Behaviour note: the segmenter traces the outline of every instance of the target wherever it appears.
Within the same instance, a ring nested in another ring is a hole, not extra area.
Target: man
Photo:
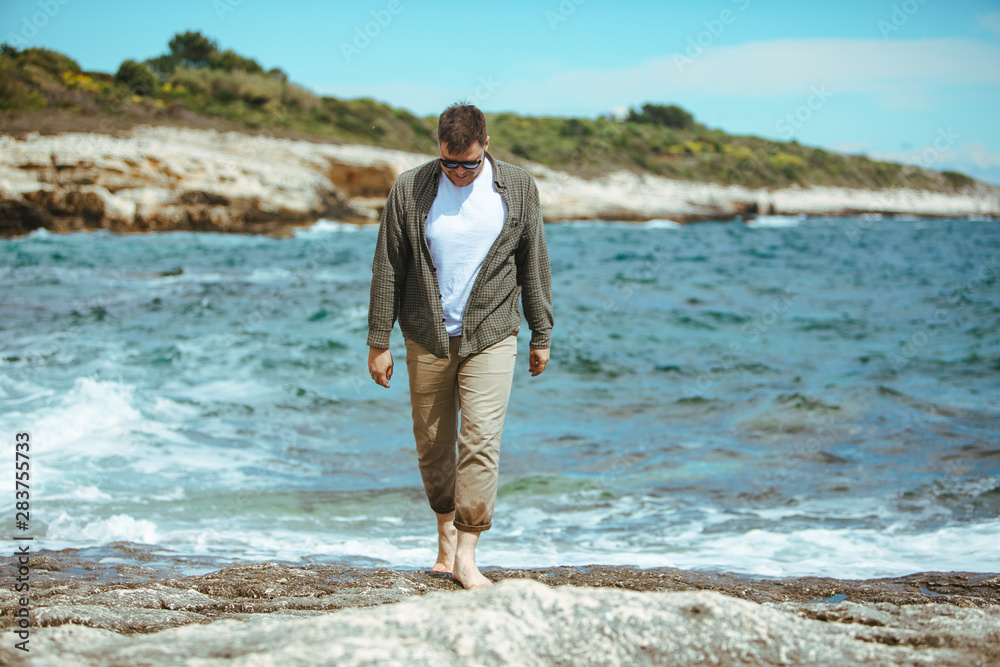
[[[374,259],[369,312],[369,371],[374,381],[387,389],[394,369],[389,344],[394,322],[398,320],[405,342],[413,425],[420,471],[430,506],[437,515],[438,557],[431,571],[446,573],[467,589],[493,585],[476,566],[475,549],[480,533],[490,528],[496,498],[500,441],[514,370],[516,339],[521,320],[518,295],[531,331],[529,370],[532,378],[543,372],[548,362],[552,325],[551,276],[536,183],[523,169],[494,159],[488,152],[485,116],[473,105],[454,104],[440,115],[438,128],[439,158],[401,174],[391,189],[382,216]]]

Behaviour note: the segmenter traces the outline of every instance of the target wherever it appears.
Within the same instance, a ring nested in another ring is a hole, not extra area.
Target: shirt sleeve
[[[523,217],[524,224],[520,241],[515,256],[517,267],[518,282],[522,289],[522,305],[526,321],[532,332],[530,347],[537,349],[550,348],[552,332],[554,322],[552,304],[551,281],[551,270],[549,261],[537,186],[531,179]]]
[[[409,247],[406,241],[404,229],[405,215],[402,210],[400,184],[397,179],[390,192],[383,210],[372,267],[372,278],[368,318],[369,333],[367,341],[369,346],[384,349],[390,346],[391,331],[398,316],[406,273],[407,254]]]

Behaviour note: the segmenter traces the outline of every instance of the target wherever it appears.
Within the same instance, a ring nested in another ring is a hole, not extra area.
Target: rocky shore
[[[209,130],[142,126],[120,136],[88,133],[67,133],[52,135],[0,136],[0,236],[17,236],[39,228],[60,232],[102,228],[120,233],[175,230],[284,234],[322,218],[355,223],[376,222],[388,190],[397,174],[432,157],[360,145],[340,145]],[[764,189],[673,180],[647,175],[621,172],[590,181],[538,165],[529,166],[538,183],[546,220],[597,219],[638,221],[660,219],[684,222],[766,214],[846,215],[873,213],[930,216],[1000,216],[1000,187],[981,185],[956,195],[906,189],[860,190],[827,187]]]
[[[42,665],[248,665],[373,664],[500,665],[587,664],[618,665],[744,664],[767,665],[994,665],[1000,658],[1000,574],[922,573],[902,577],[856,581],[823,578],[757,579],[740,575],[604,566],[485,571],[497,587],[465,593],[454,582],[423,571],[270,562],[235,564],[203,574],[183,574],[197,564],[193,559],[165,560],[119,544],[101,558],[71,550],[32,555],[30,654],[15,649],[14,613],[20,603],[6,582],[0,591],[0,664]]]

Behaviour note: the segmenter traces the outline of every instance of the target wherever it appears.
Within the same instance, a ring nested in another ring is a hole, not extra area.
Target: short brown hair
[[[443,111],[439,118],[437,134],[439,142],[447,144],[450,152],[459,153],[466,151],[477,141],[484,146],[487,138],[485,117],[482,111],[473,105],[462,102],[456,102]]]

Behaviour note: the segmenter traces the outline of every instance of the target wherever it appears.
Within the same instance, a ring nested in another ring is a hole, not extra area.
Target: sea
[[[528,327],[520,330],[518,363],[502,444],[500,486],[493,527],[478,543],[482,567],[521,568],[602,564],[734,572],[764,577],[819,576],[866,578],[930,571],[997,572],[1000,563],[1000,221],[985,219],[918,219],[864,216],[841,218],[763,217],[749,223],[568,221],[545,226],[553,276],[555,324],[551,363],[539,378],[528,374]],[[436,553],[434,516],[426,503],[415,460],[402,336],[393,332],[395,371],[389,390],[373,384],[367,370],[367,306],[376,229],[323,220],[286,238],[198,233],[34,233],[0,242],[0,427],[6,468],[0,488],[4,538],[32,536],[34,549],[73,549],[110,558],[165,558],[199,569],[260,560],[410,569],[430,567]],[[30,522],[15,524],[15,442],[19,432],[30,435]]]

